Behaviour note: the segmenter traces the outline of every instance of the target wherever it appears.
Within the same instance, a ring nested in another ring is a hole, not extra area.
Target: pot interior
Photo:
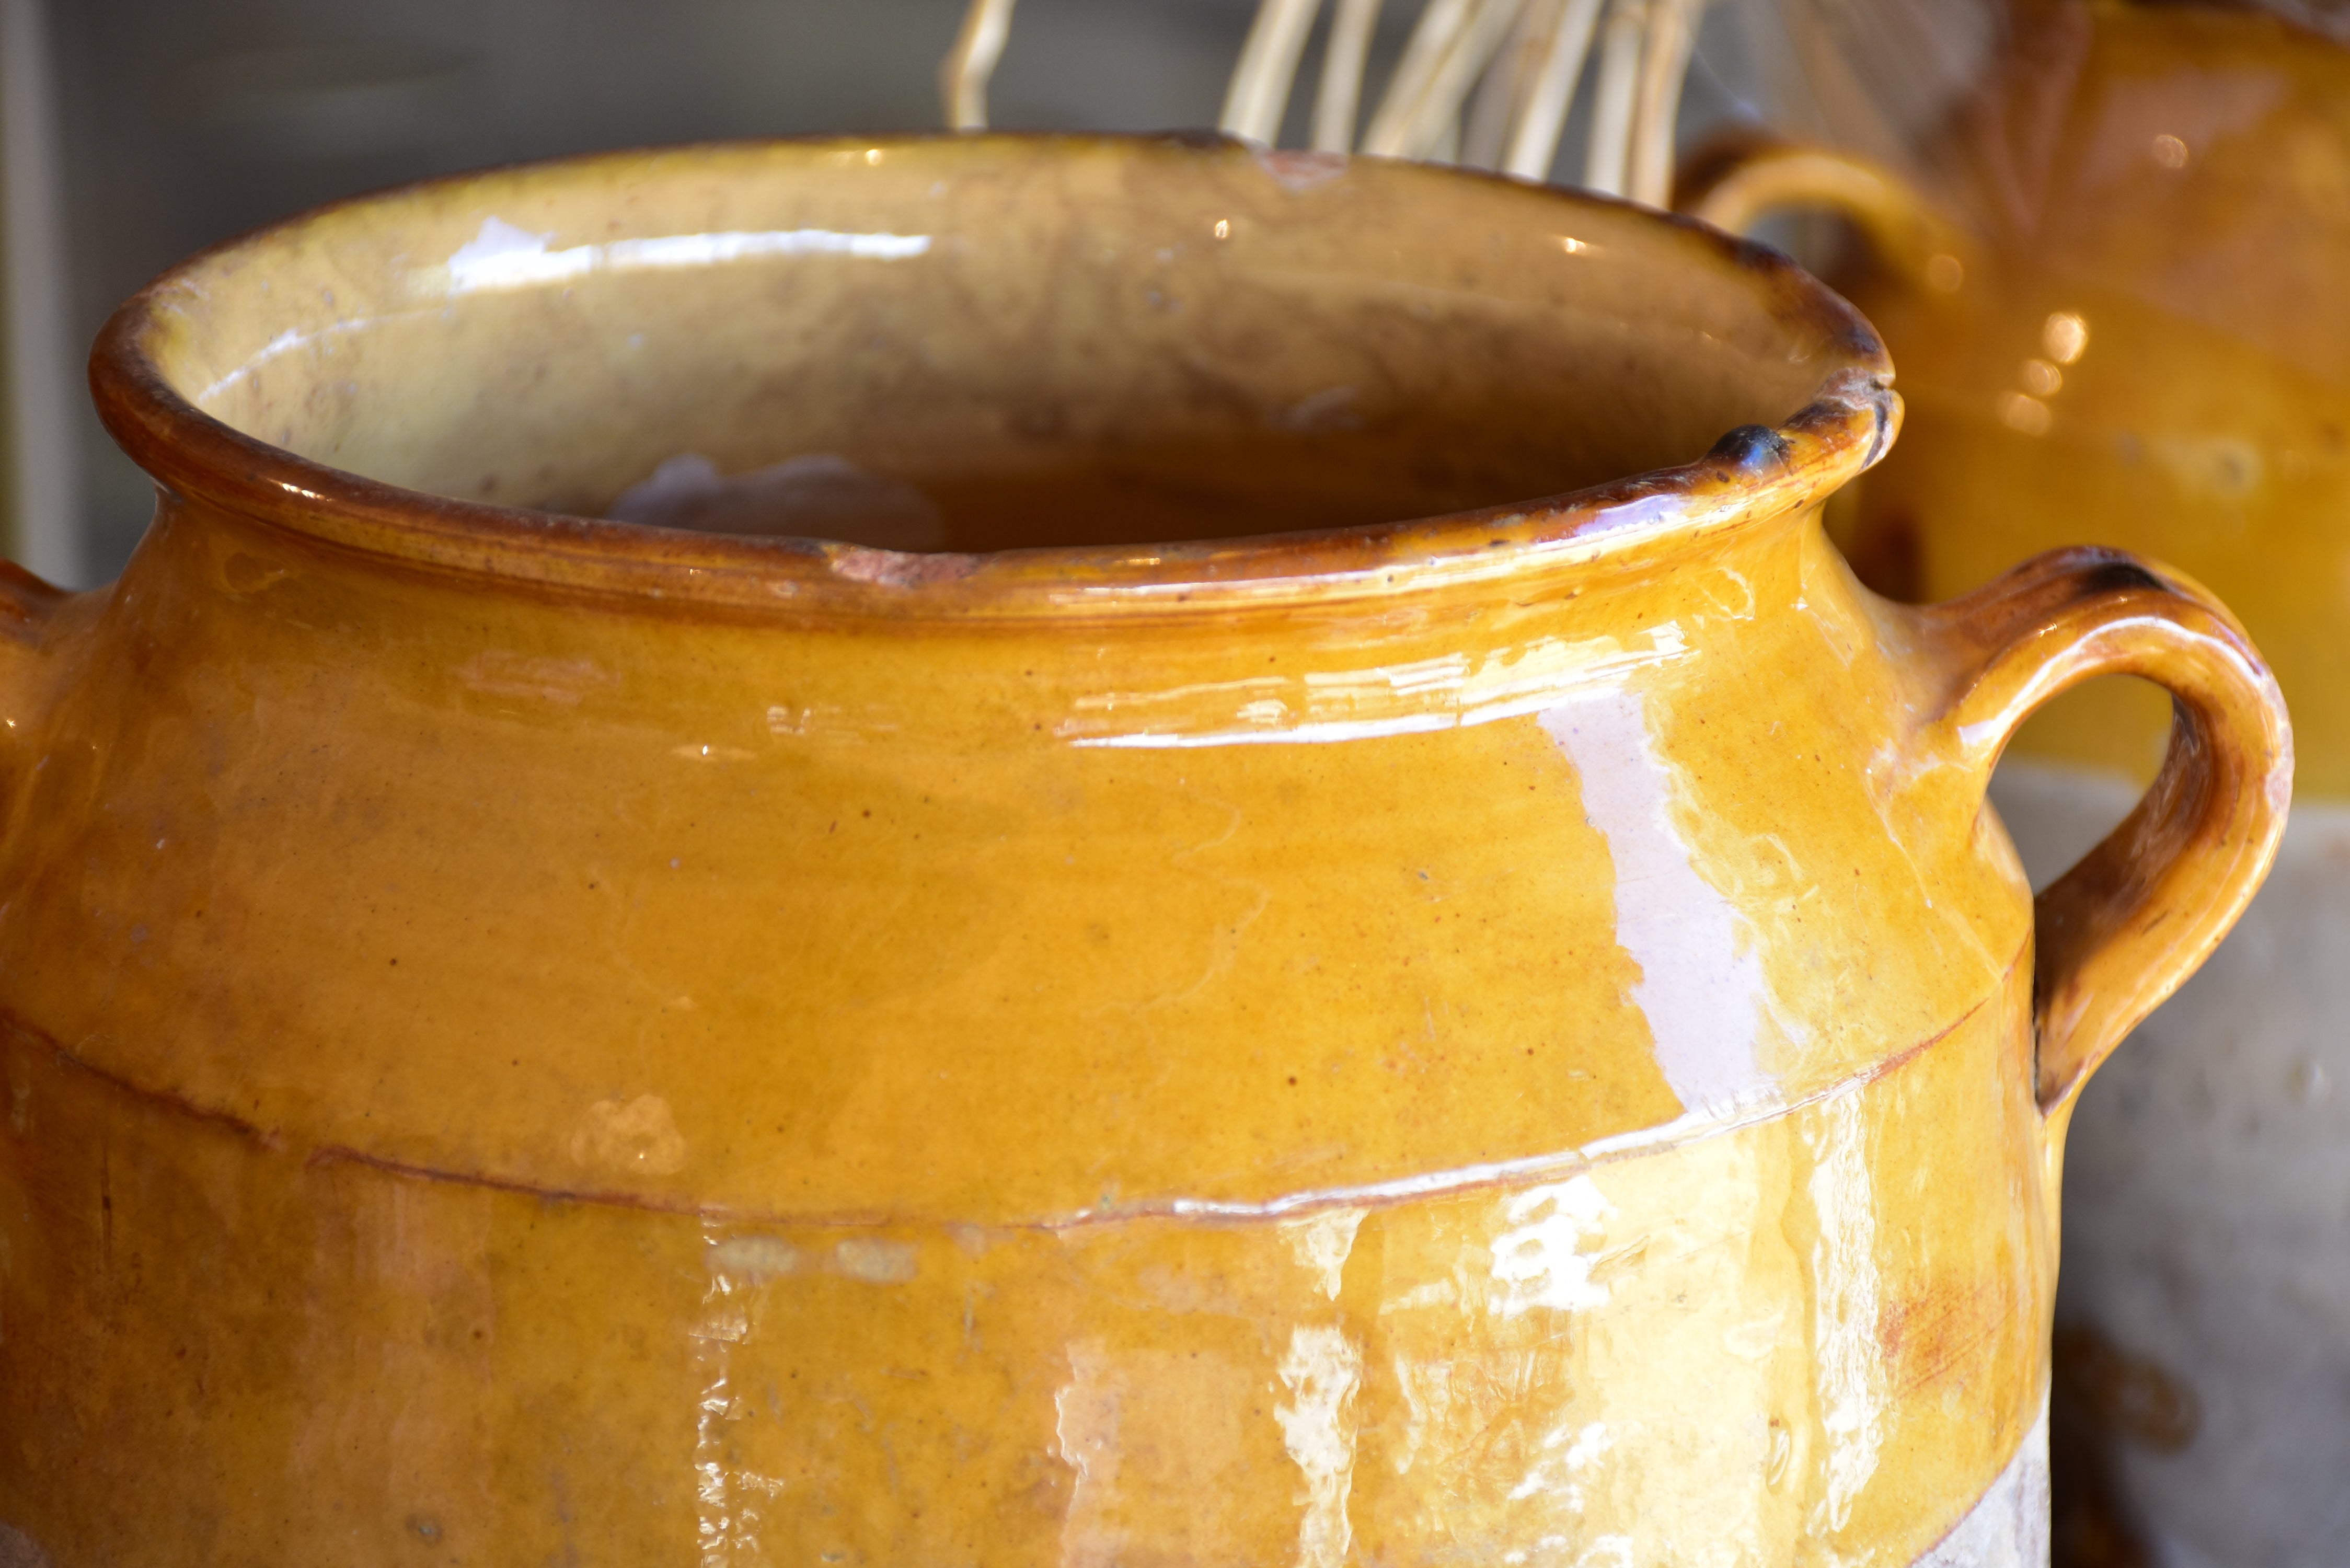
[[[1783,421],[1854,349],[1832,297],[1777,260],[1619,204],[1437,169],[1168,141],[977,137],[858,145],[784,143],[619,155],[442,181],[331,208],[202,256],[157,286],[141,345],[178,394],[243,433],[331,468],[462,501],[722,531],[810,535],[906,549],[962,549],[1215,538],[1395,521],[1546,496],[1694,459],[1732,426]]]

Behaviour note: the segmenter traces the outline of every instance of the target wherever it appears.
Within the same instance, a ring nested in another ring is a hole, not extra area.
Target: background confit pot
[[[1859,213],[1891,265],[1840,283],[1882,328],[1901,368],[1908,416],[1898,453],[1852,491],[1846,538],[1864,576],[1904,597],[1939,597],[1969,590],[2034,552],[2094,539],[2173,561],[2227,598],[2272,657],[2300,742],[2293,822],[2264,895],[2196,982],[2147,1023],[2074,1126],[2059,1356],[2081,1420],[2083,1499],[2178,1568],[2334,1568],[2350,1531],[2350,51],[2268,17],[2190,5],[2045,5],[1935,151],[1936,184],[1914,196],[1877,172],[1799,150],[1743,151],[1702,171],[1698,210],[1733,227],[1780,201],[1824,199]],[[2037,881],[2125,811],[2159,756],[2169,713],[2160,693],[2111,681],[2074,694],[2025,726],[1994,794]]]
[[[1195,143],[975,140],[703,149],[584,161],[435,183],[328,210],[197,258],[126,307],[93,359],[103,414],[160,484],[157,523],[118,585],[70,599],[14,577],[0,687],[8,800],[0,903],[0,1539],[67,1567],[192,1562],[1253,1563],[2025,1562],[2043,1547],[2045,1362],[2063,1129],[2083,1076],[2226,930],[2274,852],[2292,754],[2275,688],[2235,623],[2193,584],[2106,552],[2050,556],[1957,605],[1910,609],[1861,590],[1819,528],[1820,504],[1894,435],[1888,364],[1857,316],[1772,254],[1613,203],[1440,171]],[[2183,722],[2144,809],[2034,906],[1983,787],[2006,737],[2051,692],[2115,670],[2169,685]],[[819,452],[921,487],[941,534],[927,555],[584,520],[682,452],[733,472]]]

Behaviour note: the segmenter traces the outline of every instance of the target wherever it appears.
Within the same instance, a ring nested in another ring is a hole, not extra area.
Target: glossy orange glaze
[[[1953,607],[1905,609],[1861,590],[1818,526],[1825,497],[1882,452],[1899,419],[1875,337],[1841,303],[1769,254],[1617,204],[1438,171],[1178,143],[980,140],[695,149],[477,176],[346,205],[201,257],[126,307],[93,362],[101,411],[164,488],[156,525],[119,585],[71,599],[14,584],[0,668],[11,804],[1,850],[0,1519],[57,1563],[490,1561],[1417,1563],[1513,1554],[1916,1561],[2022,1464],[2042,1406],[2062,1127],[2081,1078],[2231,923],[2273,853],[2292,766],[2282,704],[2241,630],[2197,587],[2105,553],[2053,558]],[[2006,736],[2055,690],[2117,669],[2172,686],[2191,719],[2140,821],[2043,901],[2035,1025],[2032,902],[1982,788]],[[587,521],[623,488],[689,450],[733,472],[818,452],[923,488],[957,550],[925,555]]]

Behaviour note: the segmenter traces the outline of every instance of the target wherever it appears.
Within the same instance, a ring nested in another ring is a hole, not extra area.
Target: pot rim
[[[389,562],[546,593],[801,613],[951,620],[1144,615],[1334,602],[1591,565],[1599,558],[1690,539],[1814,504],[1881,458],[1899,428],[1901,405],[1883,342],[1858,311],[1779,252],[1684,217],[1583,192],[1479,171],[1381,161],[1382,177],[1507,185],[1531,203],[1634,209],[1672,242],[1729,260],[1786,316],[1806,318],[1832,348],[1812,400],[1773,428],[1742,426],[1698,460],[1523,502],[1392,522],[1202,541],[1022,547],[982,553],[910,553],[796,536],[721,535],[449,498],[338,470],[246,434],[198,409],[168,383],[150,345],[200,270],[229,254],[255,249],[348,210],[524,173],[652,161],[682,154],[937,148],[1091,149],[1259,157],[1278,171],[1323,168],[1346,155],[1275,152],[1222,135],[935,133],[711,141],[519,162],[403,183],[314,208],[213,245],[171,268],[115,310],[94,343],[88,375],[99,418],[121,448],[172,495],[201,499],[284,531]]]

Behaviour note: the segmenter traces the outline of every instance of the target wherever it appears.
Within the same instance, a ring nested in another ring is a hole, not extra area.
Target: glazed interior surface
[[[1553,494],[1695,459],[1731,427],[1783,421],[1850,350],[1835,318],[1773,262],[1608,202],[1424,168],[1168,143],[980,138],[885,144],[773,144],[607,158],[432,184],[332,209],[207,255],[160,288],[146,346],[174,391],[241,432],[336,469],[450,498],[558,512],[954,550],[1224,537],[1408,519]],[[680,459],[708,481],[789,464],[849,483],[848,502],[746,519],[630,507],[627,493]]]

